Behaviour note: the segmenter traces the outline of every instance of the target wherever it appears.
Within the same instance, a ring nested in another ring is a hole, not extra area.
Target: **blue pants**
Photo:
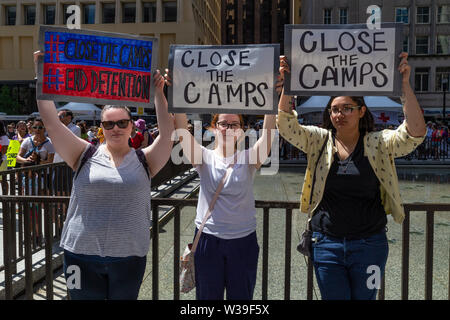
[[[317,241],[312,243],[312,253],[315,272],[318,285],[321,293],[322,299],[327,300],[375,300],[377,292],[383,276],[388,255],[388,244],[385,231],[364,239],[354,240],[341,239],[330,237],[318,232],[313,232],[313,238],[317,238]]]
[[[69,293],[70,299],[75,300],[103,300],[107,299],[118,300],[136,300],[138,296],[144,273],[146,264],[146,256],[142,257],[132,256],[124,258],[104,257],[90,255],[74,254],[64,249],[64,264],[63,268]]]
[[[227,300],[252,300],[256,281],[259,248],[255,231],[251,234],[242,238],[227,240],[216,237],[208,234],[202,233],[195,253],[195,266],[196,296],[197,300],[223,300],[225,289]]]

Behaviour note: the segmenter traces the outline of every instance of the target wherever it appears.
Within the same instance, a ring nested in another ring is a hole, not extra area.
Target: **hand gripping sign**
[[[172,84],[169,88],[168,95],[169,112],[180,113],[230,113],[253,114],[277,114],[278,97],[275,88],[279,65],[279,44],[265,44],[263,45],[196,46],[180,45],[170,45],[169,68],[172,74]]]
[[[61,28],[44,26],[40,28],[39,41],[40,50],[45,53],[44,58],[39,61],[38,67],[37,98],[40,99],[75,102],[88,102],[92,103],[134,106],[153,106],[153,73],[156,69],[158,46],[156,38],[85,30],[72,30]]]
[[[382,23],[380,29],[369,29],[366,24],[348,25],[285,25],[285,43],[286,53],[290,66],[291,72],[286,74],[285,94],[293,95],[378,95],[401,96],[401,75],[397,69],[400,60],[399,55],[402,49],[403,37],[401,28],[403,24],[395,23]]]

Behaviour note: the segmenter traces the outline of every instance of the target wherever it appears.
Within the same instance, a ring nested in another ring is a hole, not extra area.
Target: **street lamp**
[[[448,78],[444,78],[442,79],[443,89],[443,124],[445,125],[447,124],[446,119],[446,95],[448,80]]]

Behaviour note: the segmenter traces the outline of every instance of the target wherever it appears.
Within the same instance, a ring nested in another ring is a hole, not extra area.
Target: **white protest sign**
[[[168,91],[169,112],[180,113],[210,113],[277,114],[278,97],[275,89],[276,79],[279,67],[279,44],[264,44],[262,45],[203,46],[170,45],[169,66],[172,78],[172,84]]]
[[[401,24],[391,23],[381,24],[381,29],[368,29],[366,24],[350,25],[285,25],[285,48],[291,72],[286,75],[285,94],[304,95],[379,95],[401,96],[401,75],[397,70],[400,60],[398,56],[401,52],[403,39],[401,31]]]

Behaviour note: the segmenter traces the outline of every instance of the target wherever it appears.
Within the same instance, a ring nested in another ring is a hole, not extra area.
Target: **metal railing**
[[[434,237],[434,213],[438,211],[450,212],[450,203],[445,204],[405,204],[405,219],[402,226],[402,280],[401,287],[402,292],[401,299],[408,300],[409,272],[409,252],[410,214],[414,211],[426,211],[426,229],[425,294],[425,299],[432,299],[433,252]],[[152,219],[153,223],[151,236],[152,242],[152,299],[159,300],[159,236],[158,207],[166,205],[175,207],[174,216],[173,271],[173,300],[180,299],[179,288],[180,238],[180,222],[181,208],[186,206],[197,207],[197,199],[182,200],[154,198],[152,202]],[[268,300],[268,276],[269,268],[268,264],[269,248],[269,223],[270,209],[285,209],[284,276],[284,299],[289,300],[291,296],[291,252],[292,230],[292,210],[299,208],[299,202],[277,201],[261,201],[257,200],[254,207],[263,209],[262,267],[262,300]],[[308,259],[306,296],[308,301],[313,299],[313,268],[311,259]],[[383,278],[377,299],[385,300],[385,282]],[[450,255],[449,257],[449,272],[450,270]],[[450,290],[447,297],[450,299]],[[449,278],[449,289],[450,287],[450,276]]]
[[[4,241],[5,245],[4,250],[6,299],[12,299],[12,279],[14,262],[12,252],[14,248],[8,240],[15,229],[12,218],[16,205],[20,208],[35,206],[42,212],[44,221],[44,237],[46,280],[46,296],[49,300],[53,299],[52,243],[60,238],[54,232],[52,206],[68,204],[70,197],[28,196],[1,196],[0,201],[3,205],[3,219]],[[401,299],[408,300],[409,280],[410,237],[410,220],[411,212],[426,212],[425,287],[425,299],[432,299],[433,257],[434,235],[434,218],[435,212],[450,212],[450,203],[444,204],[405,204],[405,218],[402,227]],[[152,261],[152,299],[159,300],[159,247],[159,234],[161,222],[159,218],[158,211],[160,206],[174,206],[173,215],[174,230],[173,255],[173,300],[180,299],[179,287],[180,245],[180,231],[181,209],[185,207],[197,207],[197,199],[177,199],[156,198],[152,200],[152,218],[153,224],[151,229]],[[288,301],[291,297],[292,223],[292,211],[299,208],[298,202],[276,201],[258,201],[255,202],[256,208],[263,208],[262,243],[262,299],[267,301],[269,284],[268,280],[269,264],[269,224],[270,216],[277,213],[271,212],[272,209],[284,209],[284,222],[285,226],[284,245],[284,299]],[[31,269],[31,232],[25,232],[24,245],[26,296],[27,300],[33,298],[33,277]],[[306,295],[307,300],[313,300],[313,267],[310,259],[308,259]],[[383,278],[379,292],[378,299],[385,300],[385,283]],[[24,214],[24,229],[29,230],[32,217]],[[276,221],[281,221],[278,215]]]
[[[421,144],[411,153],[406,156],[398,159],[413,160],[450,160],[450,142],[445,140],[437,141],[432,141],[432,138],[425,138],[422,144]],[[285,140],[281,136],[279,145],[280,149],[279,153],[280,157],[280,160],[306,160],[306,154]]]
[[[5,252],[8,256],[8,260],[4,259],[4,264],[0,266],[0,272],[5,270],[6,273],[13,274],[17,273],[17,264],[24,260],[30,259],[33,254],[45,248],[45,228],[51,226],[51,238],[56,240],[60,238],[71,191],[73,172],[71,168],[64,163],[55,163],[53,164],[38,165],[4,171],[0,171],[2,194],[12,196],[13,201],[2,202],[3,224],[3,240]],[[164,167],[152,180],[152,189],[156,189],[165,182],[174,178],[193,166],[184,164],[176,165],[169,161]],[[51,215],[51,224],[47,226],[45,219],[47,214]],[[11,261],[10,270],[6,271],[6,261]],[[45,204],[49,204],[50,213],[43,209]],[[30,247],[26,244],[29,239]],[[36,201],[42,197],[43,201]],[[52,200],[45,198],[50,196]]]

